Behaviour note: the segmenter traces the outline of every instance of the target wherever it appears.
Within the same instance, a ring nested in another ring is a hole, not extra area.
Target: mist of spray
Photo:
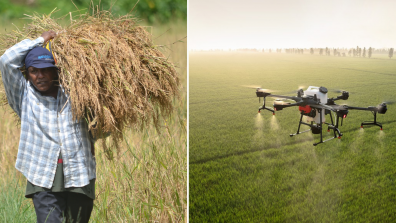
[[[385,132],[380,130],[377,136],[378,137],[379,145],[380,146],[375,147],[375,148],[374,152],[376,156],[379,159],[377,160],[381,160],[383,159],[382,152],[384,148],[385,144],[384,146]]]
[[[255,118],[255,132],[252,143],[254,147],[259,146],[257,147],[262,146],[265,140],[264,139],[264,132],[263,134],[264,126],[264,122],[263,118],[259,112]]]
[[[364,133],[364,128],[360,128],[360,129],[358,133],[358,137],[362,136]]]
[[[258,113],[255,119],[255,125],[256,129],[261,130],[263,129],[263,123],[264,125],[263,121],[263,118],[260,113]]]
[[[279,122],[277,118],[276,118],[274,114],[271,119],[271,129],[274,130],[279,130]]]
[[[383,140],[385,136],[385,132],[381,130],[381,132],[380,130],[378,134],[378,138],[380,141],[384,141]]]
[[[363,143],[363,138],[364,138],[363,136],[365,131],[364,128],[360,128],[358,131],[358,132],[355,137],[354,141],[351,143],[350,147],[352,150],[352,152],[357,154],[361,151],[360,149]]]

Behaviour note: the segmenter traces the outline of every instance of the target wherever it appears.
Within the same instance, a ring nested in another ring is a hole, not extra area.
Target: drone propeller
[[[300,85],[299,87],[298,85],[298,90],[297,91],[300,89],[306,89],[307,88],[306,85]]]
[[[274,90],[266,89],[259,89],[256,91],[261,92],[265,92],[269,93],[272,92],[276,92]]]
[[[272,98],[274,99],[267,102],[275,104],[287,103],[291,101],[291,99],[285,98]]]
[[[276,100],[272,102],[274,103],[272,104],[277,105],[288,105],[292,103],[285,100]]]
[[[294,103],[292,99],[286,98],[276,98],[272,101],[269,102],[275,104],[281,104],[279,105],[286,104]]]
[[[261,88],[261,86],[257,85],[241,85],[241,86],[249,88],[258,89],[256,88]]]
[[[277,91],[269,89],[262,89],[260,88],[256,91],[260,92],[264,92],[268,93],[277,92]]]
[[[299,90],[300,92],[301,88],[304,92],[304,89],[308,88],[307,87],[303,85],[300,85],[300,87],[299,85],[297,89],[292,91],[286,92],[286,94],[293,94],[291,93],[295,94],[298,93]]]
[[[385,103],[387,105],[395,104],[396,102],[396,100],[387,100],[382,102]]]
[[[292,99],[284,98],[274,98],[274,101],[288,101]]]
[[[243,87],[252,88],[254,89],[258,89],[258,92],[264,92],[268,93],[277,92],[279,91],[268,89],[262,89],[261,86],[255,85],[240,85]]]
[[[328,91],[335,93],[344,93],[342,92],[346,91],[350,93],[355,93],[353,92],[341,89],[331,89]]]
[[[341,93],[345,90],[336,89],[332,89],[329,91],[336,93]]]

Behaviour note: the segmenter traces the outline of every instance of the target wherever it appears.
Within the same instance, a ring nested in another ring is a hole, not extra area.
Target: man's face
[[[31,83],[35,86],[37,90],[41,92],[45,92],[50,91],[52,87],[56,85],[55,81],[57,81],[57,72],[56,68],[52,67],[46,68],[41,68],[29,67],[28,70],[28,78]]]

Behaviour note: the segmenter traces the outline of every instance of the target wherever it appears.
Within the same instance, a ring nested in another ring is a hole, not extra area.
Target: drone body
[[[303,92],[305,97],[310,97],[308,96],[314,97],[316,93],[317,99],[321,102],[327,102],[327,94],[328,92],[326,88],[322,87],[309,86],[307,90]],[[307,118],[307,122],[309,122],[313,121],[317,123],[321,122],[320,121],[320,115],[316,112],[315,117],[306,116]],[[325,120],[325,111],[324,110],[322,111],[323,123]],[[308,109],[307,107],[306,109]],[[301,107],[300,108],[301,110]]]
[[[371,111],[374,116],[374,121],[366,121],[361,123],[361,129],[365,125],[375,125],[380,127],[382,131],[382,124],[376,121],[376,117],[377,113],[381,114],[385,114],[387,110],[387,106],[386,103],[382,103],[377,106],[370,106],[366,108],[360,107],[355,107],[344,105],[337,105],[334,101],[341,100],[347,100],[349,97],[349,92],[343,90],[341,95],[334,98],[328,98],[328,90],[324,87],[319,87],[311,86],[304,92],[301,88],[297,92],[297,96],[291,96],[273,95],[265,89],[257,88],[256,94],[259,98],[263,97],[264,101],[258,112],[265,110],[271,111],[275,116],[275,111],[279,111],[289,107],[298,106],[301,115],[297,131],[295,134],[290,134],[291,137],[305,132],[312,131],[313,134],[320,134],[320,141],[313,144],[315,146],[319,144],[335,138],[339,138],[343,135],[339,129],[339,126],[342,126],[343,120],[348,114],[350,110],[358,110]],[[272,109],[265,106],[266,97],[271,97],[280,98],[275,101]],[[333,137],[323,140],[323,136],[322,131],[325,126],[327,127],[327,131],[329,132],[333,129]],[[300,130],[301,125],[306,125],[310,127],[310,129],[302,132]],[[280,101],[280,99],[294,100],[295,103]],[[330,114],[330,122],[326,122],[325,115]],[[335,119],[333,120],[332,112],[335,114]],[[302,121],[304,116],[307,121]]]

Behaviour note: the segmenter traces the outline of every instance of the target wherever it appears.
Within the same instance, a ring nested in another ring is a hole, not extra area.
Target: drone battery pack
[[[304,96],[314,96],[316,93],[316,97],[320,100],[321,103],[326,104],[327,102],[327,89],[322,87],[311,86],[310,85],[306,91],[304,91]],[[320,123],[320,116],[321,115],[317,114],[313,117],[306,116],[307,118],[307,122],[309,122],[313,121],[316,123]],[[323,108],[322,113],[322,122],[325,122],[325,111]],[[317,111],[315,112],[317,113]]]

